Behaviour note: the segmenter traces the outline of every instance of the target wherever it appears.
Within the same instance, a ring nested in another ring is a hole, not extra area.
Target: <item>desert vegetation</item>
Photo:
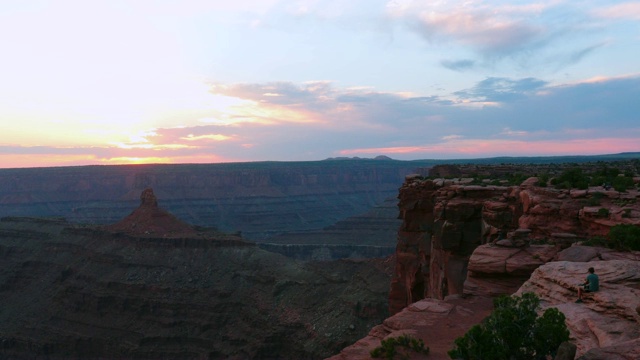
[[[469,183],[473,185],[497,185],[508,186],[519,185],[525,180],[531,177],[538,177],[536,185],[540,187],[552,186],[557,189],[586,189],[590,187],[603,186],[607,189],[613,189],[620,192],[624,192],[637,186],[633,178],[639,175],[640,161],[634,160],[621,160],[609,162],[599,161],[578,163],[574,162],[541,164],[531,163],[524,166],[505,163],[497,164],[478,164],[442,165],[435,166],[433,171],[429,171],[429,178],[459,179],[464,178],[469,179]]]
[[[383,358],[391,360],[394,359],[409,359],[411,353],[417,353],[426,355],[429,354],[429,347],[426,347],[422,339],[417,339],[409,335],[405,334],[397,337],[392,337],[382,340],[380,345],[370,352],[371,358]]]
[[[569,331],[566,326],[564,314],[555,308],[549,308],[539,317],[537,312],[541,301],[534,293],[526,293],[521,296],[502,296],[494,300],[494,310],[489,317],[480,324],[474,326],[462,337],[455,340],[455,347],[449,352],[450,358],[467,360],[478,359],[515,360],[546,359],[548,355],[553,356],[562,342],[569,340]]]
[[[607,237],[593,237],[584,242],[583,245],[605,247],[620,251],[640,251],[640,226],[629,224],[619,224],[612,227],[609,232]]]
[[[573,188],[582,189],[586,189],[590,186],[604,186],[606,189],[611,188],[619,192],[624,192],[636,186],[633,179],[636,173],[636,168],[631,166],[621,166],[622,170],[617,167],[605,165],[601,165],[592,170],[589,168],[584,169],[581,167],[572,167],[561,172],[558,176],[551,179],[551,184],[560,189],[569,189]]]

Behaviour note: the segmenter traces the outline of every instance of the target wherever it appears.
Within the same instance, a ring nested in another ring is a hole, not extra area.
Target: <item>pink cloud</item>
[[[594,12],[594,16],[604,18],[615,19],[619,19],[640,20],[640,2],[627,2],[599,9]]]
[[[486,50],[497,50],[503,48],[514,48],[529,40],[541,31],[541,30],[529,25],[515,21],[500,19],[482,14],[476,14],[464,12],[459,12],[455,13],[430,13],[421,15],[421,19],[426,27],[442,33],[457,39],[465,44],[479,47]]]
[[[436,144],[424,146],[389,147],[352,149],[341,150],[339,154],[345,156],[389,154],[396,154],[411,155],[411,158],[470,157],[515,156],[528,156],[582,154],[602,154],[639,151],[638,139],[618,138],[597,138],[595,139],[581,139],[558,141],[543,140],[539,141],[491,140],[475,139],[454,139]]]

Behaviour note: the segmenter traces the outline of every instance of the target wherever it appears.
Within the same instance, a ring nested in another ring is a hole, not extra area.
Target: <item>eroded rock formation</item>
[[[577,355],[579,359],[603,360],[614,359],[640,359],[640,315],[636,310],[640,303],[640,253],[614,253],[602,248],[604,254],[630,258],[629,260],[603,260],[596,258],[589,262],[556,261],[545,264],[536,269],[529,280],[516,293],[535,292],[542,300],[543,307],[557,307],[566,317],[566,322],[571,334],[572,342],[577,345]],[[593,267],[600,278],[600,291],[586,295],[583,303],[575,303],[577,284],[584,282],[588,267]]]
[[[634,189],[623,192],[608,190],[601,186],[580,190],[565,190],[537,186],[538,179],[533,177],[516,186],[472,185],[473,178],[439,179],[425,179],[417,176],[408,176],[399,193],[398,205],[403,222],[399,230],[396,252],[397,264],[391,286],[389,304],[392,315],[412,303],[425,298],[442,299],[449,295],[461,295],[465,292],[489,295],[512,293],[525,281],[536,267],[553,258],[558,251],[587,238],[606,235],[611,227],[617,224],[640,224],[640,208],[638,191]],[[484,244],[493,248],[482,248],[475,254],[476,260],[470,265],[469,260],[475,249]],[[480,281],[489,276],[491,281]],[[454,170],[444,168],[448,174]]]
[[[403,223],[398,231],[397,260],[390,293],[390,311],[393,315],[369,334],[331,359],[367,359],[371,351],[387,338],[407,334],[423,340],[432,350],[429,359],[448,359],[447,351],[453,347],[453,341],[492,311],[491,299],[497,295],[535,291],[542,299],[544,306],[556,306],[567,314],[570,329],[581,360],[638,359],[638,334],[640,328],[638,318],[640,283],[637,278],[638,254],[578,245],[582,240],[606,235],[611,227],[618,224],[640,224],[639,192],[634,189],[622,193],[598,187],[578,191],[536,186],[539,180],[533,176],[516,186],[491,185],[488,181],[479,186],[472,178],[440,179],[425,179],[417,175],[408,177],[400,190],[398,206]],[[590,300],[585,308],[574,302],[577,297],[576,284],[584,281],[586,269],[593,264],[607,284]],[[465,173],[450,167],[442,167],[438,172],[447,175]],[[612,304],[619,296],[620,302]]]
[[[197,232],[192,226],[180,220],[173,215],[158,206],[158,202],[152,188],[148,188],[143,190],[140,196],[140,206],[129,215],[120,221],[114,224],[105,227],[108,231],[121,232],[131,235],[142,236],[166,237],[185,236],[194,236]]]

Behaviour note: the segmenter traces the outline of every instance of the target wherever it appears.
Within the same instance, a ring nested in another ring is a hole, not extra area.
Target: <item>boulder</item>
[[[601,248],[586,246],[571,246],[557,254],[557,260],[560,261],[585,262],[587,262],[595,259],[599,259],[601,252]]]
[[[615,345],[592,349],[588,351],[583,355],[578,358],[578,360],[621,360],[640,359],[640,339],[635,339],[625,342],[619,343]]]
[[[559,347],[556,355],[553,360],[574,360],[575,358],[576,351],[577,347],[573,344],[569,342],[562,342]]]
[[[640,302],[640,262],[627,260],[611,260],[607,261],[578,262],[558,261],[544,264],[534,271],[531,277],[516,293],[534,292],[541,298],[543,308],[554,307],[564,313],[573,343],[577,345],[577,356],[592,356],[587,353],[607,354],[611,351],[622,354],[620,359],[637,359],[637,345],[634,350],[628,344],[636,344],[640,335],[640,315],[635,311]],[[600,278],[600,291],[586,294],[583,303],[575,303],[577,296],[577,284],[584,282],[588,267],[593,267]],[[590,359],[613,359],[614,357],[603,357],[586,357]]]
[[[477,248],[469,259],[468,270],[468,275],[464,285],[463,293],[468,295],[485,296],[494,296],[514,293],[527,279],[538,266],[555,258],[560,248],[549,245],[534,245],[523,248],[503,247],[488,245],[482,245]]]

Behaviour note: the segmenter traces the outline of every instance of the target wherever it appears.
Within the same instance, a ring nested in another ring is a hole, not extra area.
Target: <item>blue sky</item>
[[[368,0],[332,1],[4,1],[0,3],[0,43],[4,44],[0,66],[0,167],[46,166],[162,162],[176,163],[275,160],[317,160],[329,157],[386,155],[398,159],[590,154],[640,150],[640,1],[390,1]]]

